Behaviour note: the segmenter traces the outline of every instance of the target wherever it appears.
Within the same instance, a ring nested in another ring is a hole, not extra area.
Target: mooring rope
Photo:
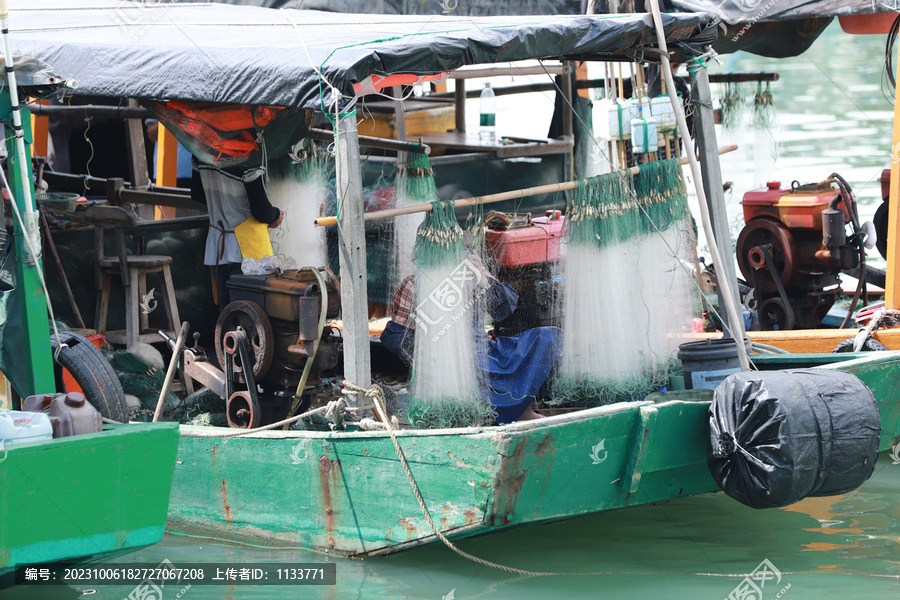
[[[374,406],[354,407],[347,406],[345,398],[329,402],[323,406],[275,423],[251,429],[222,432],[189,432],[181,431],[181,437],[208,438],[225,438],[236,437],[260,432],[275,429],[311,416],[324,413],[326,417],[333,419],[337,422],[340,418],[342,412],[351,412],[371,410]]]
[[[419,505],[427,521],[438,538],[451,550],[464,558],[485,566],[511,573],[530,576],[566,575],[563,573],[541,572],[535,572],[502,565],[474,556],[460,549],[451,542],[435,524],[426,505],[408,465],[407,461],[394,433],[394,428],[388,416],[384,391],[377,385],[373,385],[368,389],[362,388],[345,380],[343,381],[344,393],[350,395],[361,395],[372,401],[392,441],[401,464],[411,485]]]

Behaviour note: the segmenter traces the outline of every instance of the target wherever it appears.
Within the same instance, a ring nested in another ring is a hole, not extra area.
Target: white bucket
[[[0,412],[0,440],[5,450],[29,442],[52,440],[52,426],[48,415],[44,413],[13,411]]]
[[[650,102],[650,110],[652,115],[656,120],[659,131],[668,131],[676,128],[676,120],[675,113],[672,107],[670,99],[668,95],[664,95],[653,98]]]
[[[637,154],[652,152],[656,152],[658,148],[657,143],[658,138],[657,129],[657,123],[654,117],[649,116],[644,118],[635,118],[630,121],[631,131],[632,151]]]

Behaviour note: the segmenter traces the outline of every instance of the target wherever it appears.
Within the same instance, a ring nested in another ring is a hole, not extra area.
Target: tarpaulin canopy
[[[304,9],[321,10],[346,13],[403,14],[447,14],[476,16],[503,15],[550,15],[561,14],[580,15],[585,14],[585,0],[431,0],[427,1],[417,0],[303,0],[302,5]],[[297,0],[217,0],[217,2],[232,4],[248,4],[272,8],[293,7],[297,6]],[[199,2],[205,0],[177,0],[181,2]]]
[[[151,3],[103,0],[78,6],[59,0],[12,0],[10,14],[11,36],[14,52],[42,59],[66,76],[78,81],[78,93],[102,96],[189,100],[332,109],[333,89],[340,93],[342,106],[354,96],[354,83],[394,74],[434,75],[468,65],[545,58],[605,58],[626,56],[626,52],[657,45],[650,15],[491,17],[364,15],[288,9],[277,10],[250,6]],[[714,16],[702,14],[667,14],[662,17],[670,47],[693,46],[697,51],[717,38]]]
[[[767,22],[813,19],[846,15],[867,14],[900,10],[900,3],[895,0],[668,0],[668,4],[680,11],[713,13],[728,23]]]

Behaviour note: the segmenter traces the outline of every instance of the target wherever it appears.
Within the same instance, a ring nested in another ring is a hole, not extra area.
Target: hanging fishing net
[[[766,82],[765,90],[762,86],[762,81],[760,81],[754,99],[752,122],[752,126],[757,129],[770,129],[775,123],[777,119],[777,114],[773,97],[770,88],[770,83]]]
[[[311,111],[290,108],[186,101],[181,100],[159,101],[146,100],[142,102],[178,140],[187,149],[203,163],[222,168],[235,166],[250,167],[264,165],[269,157],[275,157],[290,152],[296,143],[306,135],[311,119]]]
[[[404,412],[411,425],[418,428],[462,427],[489,423],[497,416],[493,407],[483,399],[479,386],[476,364],[477,297],[481,273],[466,252],[463,231],[457,221],[452,202],[434,202],[432,211],[426,215],[415,242],[414,259],[416,267],[415,284],[415,336],[411,390]]]
[[[740,126],[744,115],[744,96],[739,84],[735,82],[729,82],[725,84],[725,90],[720,100],[721,112],[721,124],[726,129],[734,129]]]
[[[423,153],[408,153],[405,163],[398,164],[396,178],[396,198],[395,207],[400,208],[438,201],[438,195],[434,180],[434,175],[427,155]],[[394,245],[394,271],[391,279],[392,287],[396,288],[405,278],[413,273],[415,268],[412,251],[416,242],[417,230],[424,218],[423,212],[397,216],[393,221]]]
[[[326,151],[308,138],[296,144],[289,153],[269,161],[266,189],[270,202],[276,207],[285,211],[285,217],[280,227],[269,231],[274,251],[277,256],[293,259],[298,266],[318,267],[327,264],[325,230],[314,225],[314,220],[324,215],[330,192],[329,182],[334,166]]]
[[[635,176],[610,173],[586,180],[573,193],[565,236],[565,263],[560,274],[565,283],[561,307],[564,323],[563,350],[549,403],[567,406],[593,406],[640,399],[666,385],[669,373],[677,363],[674,358],[681,335],[690,331],[693,310],[690,268],[692,232],[683,181],[677,159],[644,164]]]

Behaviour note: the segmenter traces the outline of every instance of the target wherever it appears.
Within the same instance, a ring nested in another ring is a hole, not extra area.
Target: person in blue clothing
[[[556,327],[537,327],[513,336],[487,338],[480,315],[475,319],[476,363],[479,370],[484,376],[482,392],[498,412],[497,424],[504,424],[519,420],[537,419],[544,417],[533,410],[533,402],[560,356],[562,330]],[[390,320],[387,324],[380,338],[384,347],[407,363],[411,363],[415,337],[416,275],[411,275],[403,280],[394,294]],[[502,282],[491,275],[475,255],[469,255],[470,263],[480,270],[481,275],[478,279],[486,292],[486,310],[495,321],[502,321],[512,314],[518,302],[518,294],[510,285]]]

